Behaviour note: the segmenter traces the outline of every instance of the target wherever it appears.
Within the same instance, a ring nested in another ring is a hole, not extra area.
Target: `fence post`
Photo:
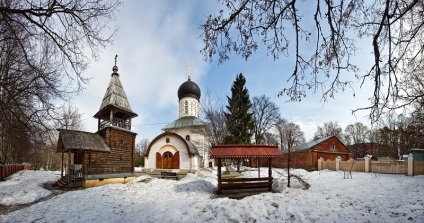
[[[410,154],[408,156],[408,176],[412,176],[414,175],[413,172],[414,174],[413,169],[413,156],[414,155]]]
[[[324,168],[322,167],[323,165],[323,159],[321,156],[318,160],[318,171],[320,171]]]
[[[342,157],[338,156],[336,158],[336,171],[339,171],[340,169],[340,164],[341,158]]]
[[[365,161],[365,173],[369,173],[370,171],[369,172],[370,168],[370,157],[368,154],[364,157]]]

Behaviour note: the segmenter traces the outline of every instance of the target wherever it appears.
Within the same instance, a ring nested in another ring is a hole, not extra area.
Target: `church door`
[[[173,167],[173,154],[170,152],[165,152],[163,155],[163,169],[172,169]]]

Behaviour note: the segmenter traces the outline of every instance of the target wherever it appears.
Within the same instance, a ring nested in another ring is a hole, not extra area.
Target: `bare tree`
[[[333,136],[337,136],[340,140],[344,140],[342,128],[339,126],[338,122],[335,122],[331,121],[323,124],[323,126],[319,126],[318,125],[317,130],[314,135],[314,140],[317,140],[323,138]]]
[[[280,137],[281,147],[282,150],[286,150],[287,162],[288,183],[287,186],[290,187],[290,180],[291,174],[290,176],[291,160],[291,153],[293,150],[293,148],[302,144],[306,141],[305,140],[304,134],[299,125],[281,120],[280,124],[277,125],[277,130],[279,134]]]
[[[251,108],[255,125],[253,131],[254,135],[255,144],[261,144],[265,142],[265,134],[268,133],[271,128],[278,123],[280,115],[279,110],[276,104],[271,101],[269,97],[263,95],[259,97],[255,96],[252,100],[252,106]]]
[[[136,145],[135,148],[135,152],[140,155],[143,156],[145,156],[147,152],[147,150],[150,144],[150,140],[146,138],[142,138]]]
[[[353,140],[353,144],[364,143],[369,140],[367,138],[369,129],[368,128],[368,127],[360,122],[356,122],[355,124],[351,124],[345,127],[345,135],[347,135]]]
[[[134,166],[144,166],[144,156],[146,155],[150,142],[147,138],[143,138],[135,145],[134,156]]]
[[[278,134],[277,134],[270,132],[266,132],[264,135],[264,139],[262,143],[262,144],[269,145],[278,145],[280,144],[280,140],[279,139]]]
[[[82,130],[84,129],[84,125],[81,119],[82,114],[80,113],[79,112],[78,108],[77,108],[73,106],[69,103],[69,104],[63,106],[61,110],[61,114],[59,118],[58,116],[57,123],[57,128],[62,128],[72,130]]]
[[[220,144],[224,143],[224,140],[228,133],[226,125],[225,110],[223,103],[219,98],[213,97],[211,92],[208,89],[202,98],[200,110],[210,135],[209,139],[211,144]]]
[[[277,131],[279,135],[281,147],[282,150],[287,152],[289,153],[294,150],[292,149],[294,148],[306,142],[305,141],[304,133],[301,129],[300,126],[294,123],[290,122],[283,122],[277,125]]]
[[[206,59],[212,60],[214,55],[218,55],[220,64],[228,59],[232,51],[247,59],[257,50],[262,42],[271,57],[276,60],[281,56],[294,56],[292,73],[286,78],[292,82],[292,86],[281,90],[280,95],[287,95],[292,101],[299,101],[306,95],[306,91],[311,90],[315,92],[323,88],[322,99],[334,98],[339,91],[350,87],[353,80],[360,79],[362,83],[371,82],[374,86],[369,106],[354,110],[369,109],[371,121],[377,121],[385,111],[393,111],[423,98],[424,94],[416,94],[408,89],[412,75],[419,72],[424,60],[422,43],[424,42],[424,2],[417,0],[406,1],[398,0],[354,1],[318,1],[272,0],[268,1],[250,0],[235,1],[231,0],[222,0],[225,10],[221,9],[218,14],[209,15],[202,26],[204,46],[202,52]],[[373,62],[372,66],[363,73],[359,73],[358,66],[351,61],[359,45],[364,43],[356,40],[359,38],[369,42],[372,47],[369,60]]]
[[[82,73],[87,67],[91,59],[96,59],[99,51],[105,44],[109,43],[116,30],[115,28],[109,35],[104,32],[108,29],[107,24],[113,19],[120,2],[106,0],[84,1],[71,0],[59,1],[42,1],[36,0],[20,1],[0,0],[0,142],[0,151],[12,150],[3,154],[12,154],[20,149],[16,146],[11,144],[12,132],[19,132],[23,139],[29,135],[28,142],[33,146],[29,149],[40,148],[35,141],[39,134],[48,134],[55,126],[55,122],[62,119],[60,110],[54,105],[59,101],[68,98],[81,90],[82,84],[87,82]],[[18,162],[20,159],[16,159],[8,162]]]
[[[97,58],[100,49],[112,41],[111,40],[117,29],[112,29],[112,33],[108,35],[104,32],[109,28],[107,24],[115,19],[115,15],[117,8],[121,5],[120,1],[105,0],[83,1],[76,0],[52,1],[29,0],[24,2],[18,1],[2,0],[0,3],[0,22],[2,32],[7,33],[10,37],[0,39],[0,44],[11,39],[17,42],[17,50],[22,52],[22,54],[29,58],[39,53],[40,40],[47,43],[48,47],[55,51],[54,57],[50,57],[48,61],[50,65],[60,69],[67,74],[71,81],[75,81],[79,84],[88,81],[82,75],[82,71],[84,71],[89,63],[91,58]],[[28,65],[33,65],[33,61],[27,60]],[[76,76],[70,76],[73,72]]]

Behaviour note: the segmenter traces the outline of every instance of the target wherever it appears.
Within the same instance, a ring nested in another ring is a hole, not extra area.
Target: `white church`
[[[179,118],[171,123],[167,124],[163,130],[164,132],[153,139],[148,148],[145,158],[145,169],[151,171],[155,169],[165,169],[175,171],[183,170],[193,172],[209,164],[208,155],[209,157],[209,134],[206,126],[199,118],[199,109],[200,111],[199,100],[201,95],[201,91],[198,85],[190,79],[190,71],[189,73],[188,80],[181,85],[178,90],[179,108]]]

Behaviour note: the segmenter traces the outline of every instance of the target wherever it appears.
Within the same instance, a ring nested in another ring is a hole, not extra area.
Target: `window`
[[[184,102],[184,114],[188,114],[188,102],[186,99]]]
[[[331,150],[335,151],[336,149],[336,147],[334,143],[332,144],[331,145]]]
[[[188,141],[190,141],[190,136],[188,135],[186,135],[185,139]]]
[[[170,143],[170,139],[168,138],[166,138],[166,143]]]

